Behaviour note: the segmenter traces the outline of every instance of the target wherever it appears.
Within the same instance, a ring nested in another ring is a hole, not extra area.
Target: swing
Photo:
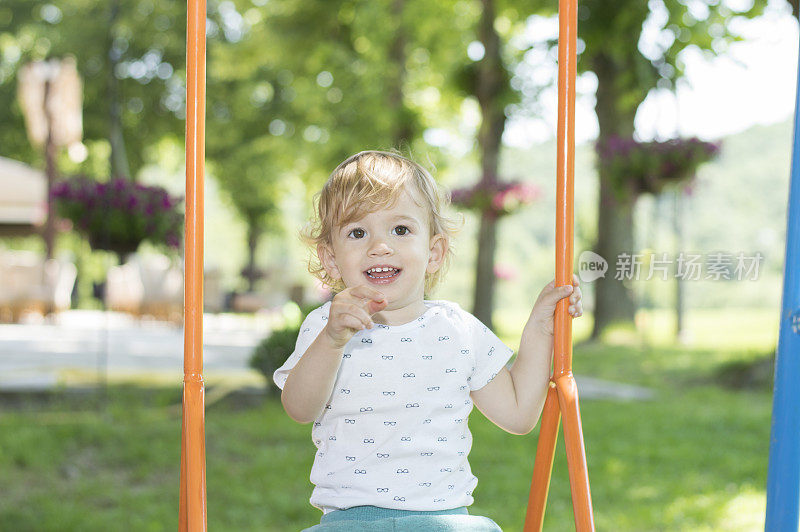
[[[181,532],[207,530],[204,422],[204,388],[202,372],[202,339],[203,209],[205,134],[205,0],[187,0],[186,176],[184,377],[179,522]],[[544,406],[524,531],[541,530],[549,484],[560,417],[564,415],[564,432],[576,530],[581,532],[594,530],[593,517],[576,384],[571,370],[572,350],[571,327],[567,300],[560,300],[556,309],[554,343],[554,369]],[[577,24],[577,0],[559,0],[558,117],[556,255],[556,286],[572,284],[573,243],[574,133]],[[460,530],[454,521],[453,527],[440,530]],[[447,516],[456,519],[464,516]]]

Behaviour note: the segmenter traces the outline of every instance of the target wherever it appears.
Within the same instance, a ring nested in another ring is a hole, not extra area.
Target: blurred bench
[[[77,270],[75,265],[69,262],[54,259],[46,260],[36,252],[13,250],[0,250],[0,320],[5,321],[18,322],[23,313],[34,312],[45,315],[69,309],[71,300],[71,293],[77,277]]]
[[[109,269],[106,280],[104,297],[107,309],[128,313],[138,317],[148,316],[155,319],[181,323],[183,319],[184,291],[183,270],[180,264],[172,262],[167,256],[159,255],[137,256],[129,262]],[[220,312],[223,308],[222,290],[220,286],[221,278],[218,270],[210,270],[204,273],[204,312]]]

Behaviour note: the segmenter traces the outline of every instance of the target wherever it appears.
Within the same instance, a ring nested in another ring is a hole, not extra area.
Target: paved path
[[[138,321],[124,314],[87,311],[69,311],[59,315],[56,323],[23,324],[0,324],[0,390],[49,388],[63,382],[70,373],[88,375],[105,365],[111,377],[142,374],[158,375],[168,379],[172,374],[177,382],[181,382],[183,374],[183,328],[165,323]],[[252,376],[255,372],[249,369],[248,363],[253,347],[269,333],[269,320],[267,316],[256,317],[229,315],[208,315],[204,320],[204,374],[209,375],[222,374],[238,376]]]
[[[99,368],[105,366],[110,379],[142,376],[180,383],[183,377],[183,331],[181,327],[158,322],[138,321],[125,314],[94,311],[69,311],[59,314],[56,323],[0,324],[0,391],[31,390],[45,390],[60,385],[73,383],[76,375],[84,381],[95,379]],[[263,379],[247,365],[253,349],[270,331],[269,316],[205,315],[204,320],[204,378],[208,382],[215,378],[224,378],[252,384],[263,383]],[[650,400],[655,395],[649,389],[577,375],[580,399]]]

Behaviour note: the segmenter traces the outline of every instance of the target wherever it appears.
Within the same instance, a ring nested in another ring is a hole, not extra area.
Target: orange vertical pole
[[[551,380],[542,414],[536,456],[530,490],[525,523],[525,532],[542,530],[546,503],[549,487],[560,419],[558,396],[555,383]]]
[[[591,498],[579,409],[577,387],[573,375],[570,373],[558,378],[557,385],[560,408],[564,419],[563,425],[567,459],[576,531],[594,531],[593,514]]]
[[[564,417],[563,423],[576,530],[581,532],[594,530],[592,506],[580,418],[577,389],[572,372],[572,323],[568,311],[568,300],[564,299],[557,304],[554,322],[554,348],[553,373],[543,413],[525,527],[526,532],[541,530],[549,485],[558,426],[557,408]],[[577,27],[577,0],[559,0],[558,94],[556,256],[556,286],[572,284],[574,228],[573,195],[574,190],[575,98]]]
[[[187,56],[186,127],[186,183],[184,317],[184,373],[179,525],[181,531],[195,532],[207,530],[206,501],[204,416],[203,348],[203,212],[205,137],[205,48],[206,0],[187,0]]]
[[[572,285],[574,226],[573,200],[574,180],[574,122],[575,100],[577,9],[577,0],[559,0],[558,83],[557,169],[556,206],[556,225],[555,286]],[[568,312],[568,299],[563,299],[558,302],[554,319],[554,380],[571,371],[572,349],[572,322]]]

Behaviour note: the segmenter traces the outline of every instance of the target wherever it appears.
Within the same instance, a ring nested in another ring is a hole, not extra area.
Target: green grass
[[[694,345],[679,347],[659,338],[617,337],[614,344],[577,344],[574,355],[575,372],[653,388],[657,399],[638,403],[582,399],[581,409],[597,531],[739,531],[763,529],[771,395],[768,390],[730,391],[716,385],[717,370],[732,361],[754,360],[773,347],[750,341],[747,332],[711,315]],[[176,530],[177,522],[180,432],[179,389],[113,385],[103,406],[98,408],[96,397],[55,394],[48,399],[0,397],[0,530],[27,531]],[[307,503],[312,487],[308,479],[313,453],[309,427],[295,424],[285,416],[279,402],[259,399],[253,402],[225,400],[209,405],[206,417],[208,516],[209,530],[293,531],[318,522],[319,513]],[[538,435],[512,436],[493,426],[476,411],[469,423],[475,437],[470,461],[480,481],[471,512],[490,516],[508,532],[521,531]],[[574,530],[563,438],[559,436],[545,522],[546,531]],[[769,319],[753,313],[741,319],[760,328],[752,333],[757,337]],[[721,347],[711,347],[718,333]]]

